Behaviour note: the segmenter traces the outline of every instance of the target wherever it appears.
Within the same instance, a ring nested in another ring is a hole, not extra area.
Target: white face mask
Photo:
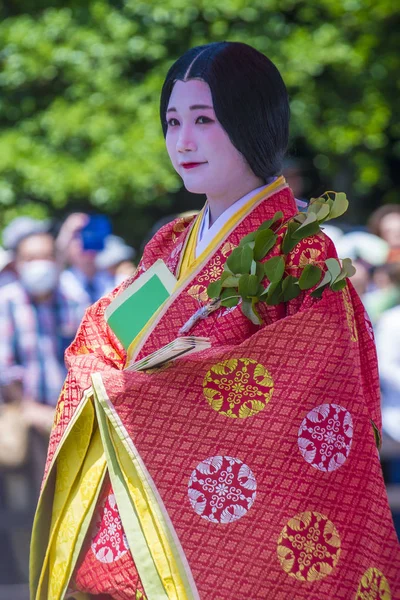
[[[57,264],[53,261],[49,260],[33,260],[18,264],[17,270],[22,284],[27,291],[29,293],[34,296],[38,296],[47,294],[55,289],[57,285],[59,276],[59,272]]]

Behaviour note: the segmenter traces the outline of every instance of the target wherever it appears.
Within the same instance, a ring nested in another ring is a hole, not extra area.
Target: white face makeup
[[[185,81],[176,81],[170,97],[166,115],[167,125],[166,146],[173,166],[182,179],[187,190],[193,193],[206,194],[214,220],[231,204],[253,189],[262,185],[263,181],[255,176],[241,153],[234,147],[227,134],[217,119],[213,107],[211,91],[207,83],[197,79]]]

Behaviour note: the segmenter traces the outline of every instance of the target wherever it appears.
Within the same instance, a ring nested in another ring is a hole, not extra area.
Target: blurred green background
[[[9,0],[0,7],[0,229],[18,214],[62,217],[70,211],[90,208],[110,214],[117,232],[137,247],[155,220],[167,213],[201,206],[202,199],[185,193],[167,158],[158,115],[159,94],[166,71],[173,61],[189,47],[216,40],[237,40],[251,44],[271,58],[281,71],[290,92],[292,116],[290,156],[306,165],[306,194],[315,194],[331,188],[346,191],[351,201],[350,222],[362,224],[376,205],[400,200],[399,42],[400,16],[395,2],[387,0],[325,0],[310,2],[287,0],[172,0],[141,2],[137,0],[83,1]]]

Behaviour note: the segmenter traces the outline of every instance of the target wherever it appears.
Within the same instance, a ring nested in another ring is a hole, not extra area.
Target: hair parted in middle
[[[165,137],[167,130],[166,113],[170,96],[176,80],[200,79],[208,84],[211,91],[216,117],[228,135],[232,143],[244,157],[255,175],[265,180],[273,176],[280,174],[288,143],[290,110],[287,90],[277,67],[264,55],[249,45],[238,42],[216,42],[190,49],[175,62],[168,72],[162,89],[160,103],[160,117]]]

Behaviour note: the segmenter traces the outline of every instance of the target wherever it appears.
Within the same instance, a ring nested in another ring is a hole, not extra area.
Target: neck
[[[207,195],[207,200],[209,208],[210,227],[218,219],[221,214],[237,201],[253,190],[266,184],[265,181],[259,178],[257,178],[242,186],[240,190],[236,188],[229,193],[220,196],[218,195]]]

